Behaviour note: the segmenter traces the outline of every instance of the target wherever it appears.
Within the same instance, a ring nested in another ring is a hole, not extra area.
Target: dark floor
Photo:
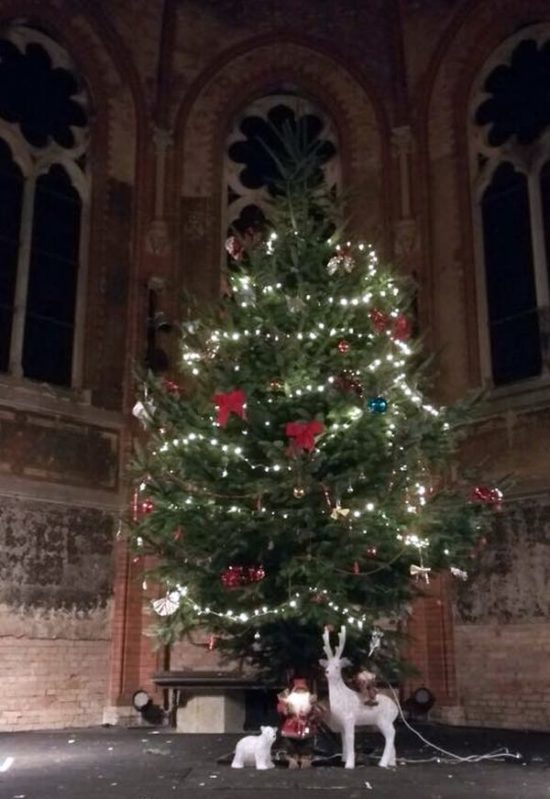
[[[360,745],[364,753],[375,748],[371,755],[362,758],[366,764],[352,770],[335,767],[319,767],[299,770],[280,768],[265,772],[250,769],[234,770],[217,762],[218,758],[230,754],[238,735],[179,735],[167,730],[107,728],[65,731],[0,734],[0,799],[166,799],[170,797],[225,799],[298,799],[328,799],[332,796],[355,799],[372,795],[373,799],[486,799],[550,799],[550,734],[443,727],[417,723],[418,731],[432,742],[461,756],[485,754],[504,747],[521,757],[503,762],[409,762],[444,756],[428,747],[401,725],[396,738],[398,758],[409,761],[391,770],[376,768],[374,758],[380,751],[381,738],[375,734],[365,736]]]

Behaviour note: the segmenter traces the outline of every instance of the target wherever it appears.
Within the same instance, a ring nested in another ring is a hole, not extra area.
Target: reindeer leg
[[[394,744],[395,736],[395,729],[393,723],[382,719],[377,725],[385,740],[385,744],[383,753],[378,766],[385,768],[389,766],[395,766],[395,748]]]
[[[342,733],[343,751],[344,767],[350,769],[355,768],[355,729],[353,720],[346,722]]]

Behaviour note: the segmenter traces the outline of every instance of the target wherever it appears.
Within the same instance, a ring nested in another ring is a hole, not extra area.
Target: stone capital
[[[393,153],[397,157],[410,154],[412,147],[412,136],[410,126],[406,125],[393,128],[391,132],[391,141]]]
[[[154,146],[157,153],[162,153],[172,146],[174,141],[173,132],[168,129],[153,125],[153,135],[152,137]]]

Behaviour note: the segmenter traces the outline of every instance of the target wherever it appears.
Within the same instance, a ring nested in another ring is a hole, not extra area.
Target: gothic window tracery
[[[21,25],[13,25],[4,30],[0,39],[0,331],[0,371],[61,386],[76,385],[79,381],[78,354],[74,345],[77,328],[77,307],[83,284],[84,223],[90,194],[87,157],[89,148],[88,97],[66,51],[40,31]]]
[[[276,160],[270,153],[281,155],[281,143],[277,132],[281,133],[287,128],[294,130],[299,126],[308,143],[316,143],[321,157],[322,168],[319,174],[319,181],[324,180],[330,189],[336,191],[340,181],[340,168],[337,135],[334,125],[322,109],[298,93],[293,86],[264,96],[247,106],[236,118],[227,141],[225,164],[226,196],[225,217],[225,228],[228,233],[236,231],[243,235],[247,230],[261,228],[269,214],[269,202],[276,194],[280,176]]]
[[[481,350],[484,375],[487,381],[497,386],[537,377],[547,372],[550,365],[550,28],[545,25],[523,30],[508,41],[490,58],[479,76],[471,98],[470,127],[470,165],[474,206],[474,226],[480,288]]]

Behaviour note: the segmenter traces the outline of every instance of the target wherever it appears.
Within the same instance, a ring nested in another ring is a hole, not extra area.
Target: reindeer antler
[[[323,634],[323,649],[328,658],[331,659],[335,656],[334,655],[331,649],[329,634],[329,630],[327,626],[325,626]]]
[[[345,644],[346,636],[346,630],[345,626],[341,626],[339,634],[339,641],[338,646],[335,651],[335,657],[340,658],[343,652]]]

